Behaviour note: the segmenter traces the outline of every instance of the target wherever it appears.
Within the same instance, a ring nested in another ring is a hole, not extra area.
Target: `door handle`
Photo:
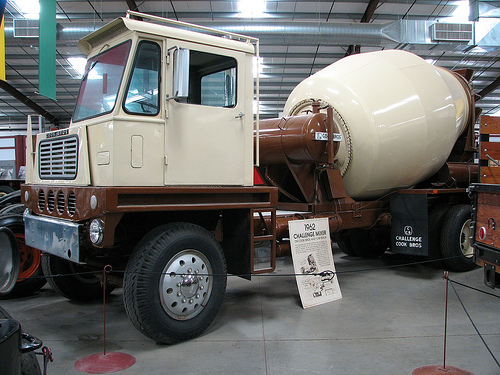
[[[242,118],[245,114],[243,112],[239,112],[238,115],[235,116],[235,118]]]

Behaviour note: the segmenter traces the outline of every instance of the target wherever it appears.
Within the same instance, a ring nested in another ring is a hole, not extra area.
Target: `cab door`
[[[246,89],[249,57],[246,53],[229,50],[182,41],[168,41],[168,63],[166,69],[167,101],[165,133],[165,185],[228,185],[243,186],[252,184],[253,162],[253,115],[251,111],[253,95],[252,86]],[[186,93],[179,91],[180,84],[178,80],[182,69],[189,70],[182,77],[189,80]],[[178,62],[182,54],[185,58],[183,68]]]

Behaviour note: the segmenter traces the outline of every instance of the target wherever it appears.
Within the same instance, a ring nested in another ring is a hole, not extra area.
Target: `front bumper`
[[[83,225],[64,220],[55,219],[46,217],[36,216],[26,210],[24,214],[25,230],[25,240],[27,245],[53,255],[78,263],[83,263],[82,255],[80,249],[80,236],[82,231]]]

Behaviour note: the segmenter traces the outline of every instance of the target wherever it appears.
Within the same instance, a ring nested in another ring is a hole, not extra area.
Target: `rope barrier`
[[[252,274],[251,277],[279,277],[302,276],[325,276],[324,272],[340,275],[342,274],[357,273],[396,268],[428,264],[461,257],[460,254],[459,256],[455,256],[429,260],[425,260],[377,267],[365,268],[354,270],[347,270],[334,272],[329,270],[318,273],[310,273],[306,274],[298,273],[272,273]],[[72,276],[83,275],[94,275],[101,272],[101,270],[97,270],[95,271],[82,271],[64,274],[53,274],[47,277],[52,278]],[[199,273],[198,276],[236,276],[240,277],[244,276],[248,276],[248,274],[219,274]],[[33,280],[47,278],[44,276],[35,276],[27,278],[20,278],[17,280],[24,280],[28,279]],[[120,274],[131,273],[124,270],[113,270],[109,274]],[[142,274],[167,274],[163,272],[149,272],[141,271]],[[500,299],[500,297],[493,294],[476,289],[476,290],[486,294],[490,294]],[[137,274],[140,272],[133,272]],[[461,283],[455,282],[455,283],[459,284]],[[475,288],[471,287],[469,288],[473,289]]]
[[[456,281],[449,279],[450,282],[470,289],[484,294],[489,295],[493,297],[500,298],[500,295],[498,295],[488,292],[478,289]]]
[[[500,368],[500,364],[486,342],[473,321],[470,315],[461,299],[456,290],[452,282],[451,286],[454,291],[454,292],[463,309],[472,325],[486,348],[499,368]]]
[[[319,276],[328,280],[333,279],[336,275],[367,272],[374,271],[420,265],[456,258],[460,256],[456,256],[437,259],[412,262],[376,267],[365,268],[353,270],[337,271],[336,272],[328,270],[322,272],[305,274],[299,273],[280,273],[258,274],[252,275],[253,277],[257,276],[274,277],[315,276]],[[448,278],[449,283],[450,282],[454,292],[464,311],[479,337],[497,365],[500,369],[500,363],[491,350],[472,319],[464,304],[455,288],[454,284],[479,292],[492,297],[500,298],[500,295],[493,294]],[[70,276],[95,274],[101,271],[84,271],[66,274],[58,274],[50,275],[49,278],[65,277]],[[104,270],[108,275],[115,274],[124,274],[128,271],[120,270],[111,270],[111,266],[106,267],[110,267]],[[221,276],[229,276],[226,274],[205,274],[199,273],[198,276],[216,277]],[[151,274],[167,274],[163,272],[136,272],[134,273]],[[249,275],[231,274],[233,276],[247,276]],[[31,277],[30,279],[35,279],[35,277]],[[36,277],[40,278],[44,277]]]

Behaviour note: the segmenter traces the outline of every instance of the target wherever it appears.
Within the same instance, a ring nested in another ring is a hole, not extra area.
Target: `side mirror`
[[[190,50],[176,47],[173,54],[174,58],[173,77],[173,93],[175,98],[188,98],[189,94],[189,76],[190,54]]]

